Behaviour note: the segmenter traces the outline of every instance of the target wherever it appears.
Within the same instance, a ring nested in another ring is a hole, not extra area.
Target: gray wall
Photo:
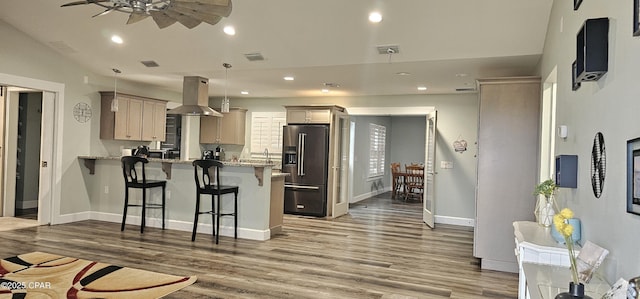
[[[611,283],[621,277],[628,279],[640,275],[640,257],[638,253],[638,235],[637,230],[640,226],[640,216],[626,213],[626,141],[640,136],[639,99],[638,71],[640,64],[640,38],[632,36],[633,10],[633,1],[584,1],[578,11],[574,11],[570,1],[554,1],[541,66],[541,76],[549,82],[557,81],[557,125],[568,125],[569,136],[565,141],[556,137],[556,154],[578,154],[578,189],[561,189],[558,195],[561,205],[570,207],[582,221],[582,241],[589,240],[611,251],[605,269]],[[571,90],[571,66],[576,57],[576,34],[586,18],[610,17],[609,42],[609,69],[607,74],[598,81],[585,83],[576,91]],[[590,158],[593,139],[597,132],[602,132],[605,138],[607,167],[603,193],[599,199],[593,195],[590,179]]]
[[[402,170],[406,164],[417,163],[425,163],[426,116],[395,116],[391,118],[391,132],[388,132],[389,141],[391,150],[389,163],[396,162],[400,163]]]

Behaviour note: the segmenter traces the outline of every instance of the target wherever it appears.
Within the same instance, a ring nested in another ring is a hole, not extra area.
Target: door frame
[[[49,151],[44,151],[44,155],[51,157],[51,161],[47,161],[49,165],[46,169],[40,167],[40,173],[41,185],[44,183],[47,188],[40,188],[39,195],[38,223],[41,225],[52,224],[57,224],[60,213],[61,185],[62,169],[62,153],[60,141],[62,140],[63,112],[64,103],[65,85],[60,83],[0,73],[0,85],[24,88],[43,92],[43,114],[51,116],[43,118],[42,127],[52,128],[48,130],[44,130],[41,138],[51,143],[47,144],[41,144],[41,158],[43,154],[42,148],[46,148]],[[45,94],[50,93],[50,98],[53,102],[44,104]],[[7,152],[5,152],[5,160],[7,156]],[[5,172],[7,167],[5,163]],[[6,207],[6,199],[4,203]]]
[[[432,106],[420,106],[416,107],[350,107],[346,108],[349,115],[360,116],[423,116],[427,118],[436,112],[436,107]],[[350,187],[352,184],[353,176],[352,169],[350,169],[349,182]],[[428,140],[425,140],[425,163],[427,160],[427,144]],[[428,121],[425,121],[425,132],[428,128]],[[349,160],[353,160],[352,153],[351,151]],[[437,200],[434,192],[433,201]],[[353,197],[352,192],[349,196]],[[435,184],[435,175],[433,179]],[[435,210],[433,214],[435,219]],[[425,202],[425,198],[423,198],[423,202]],[[425,196],[426,192],[422,195]],[[422,208],[423,212],[424,208]]]

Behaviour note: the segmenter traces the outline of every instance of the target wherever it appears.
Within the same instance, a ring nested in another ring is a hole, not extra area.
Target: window
[[[280,154],[282,151],[282,128],[286,123],[286,116],[285,112],[252,112],[251,133],[251,154],[262,155],[266,147],[270,154]],[[272,155],[272,157],[277,157],[277,155]]]
[[[370,146],[369,169],[369,177],[380,176],[384,175],[385,166],[385,151],[386,131],[386,127],[374,124],[370,124]]]

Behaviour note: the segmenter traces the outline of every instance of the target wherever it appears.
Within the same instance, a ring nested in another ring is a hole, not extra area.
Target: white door
[[[435,226],[435,217],[434,213],[435,203],[435,192],[434,188],[435,184],[435,153],[436,149],[435,145],[437,126],[437,111],[433,111],[426,116],[426,125],[425,166],[425,171],[423,201],[423,220],[429,227],[434,228]]]
[[[4,187],[4,153],[5,147],[4,140],[5,108],[5,99],[7,92],[7,87],[0,86],[0,216],[4,215],[3,214],[3,209],[4,205],[3,201]]]
[[[335,218],[347,214],[349,207],[349,190],[348,186],[349,172],[349,151],[350,145],[349,140],[350,123],[347,115],[336,115],[337,134],[334,151],[334,166],[332,170],[333,174],[334,197],[332,211],[332,217]]]
[[[42,99],[42,118],[41,137],[40,160],[39,188],[38,205],[38,223],[42,225],[51,223],[51,218],[52,189],[51,187],[52,169],[54,141],[54,137],[55,99],[56,93],[44,91]]]

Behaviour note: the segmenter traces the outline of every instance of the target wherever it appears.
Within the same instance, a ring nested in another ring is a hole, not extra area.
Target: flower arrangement
[[[546,227],[550,226],[552,223],[552,217],[555,213],[555,211],[558,211],[557,204],[554,199],[554,195],[557,191],[558,187],[552,179],[547,179],[536,186],[533,195],[543,195],[544,199],[539,198],[536,204],[534,213],[535,213],[538,223]]]
[[[553,220],[555,227],[560,234],[564,237],[567,248],[569,252],[569,256],[571,267],[572,279],[574,284],[579,285],[578,272],[575,253],[574,248],[574,244],[572,236],[574,229],[573,225],[569,224],[568,220],[574,217],[573,211],[568,208],[564,208],[559,213],[554,215]]]

